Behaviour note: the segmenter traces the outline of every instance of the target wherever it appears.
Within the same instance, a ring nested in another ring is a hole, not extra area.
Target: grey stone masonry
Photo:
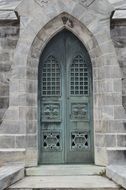
[[[19,36],[19,22],[16,18],[16,20],[0,20],[0,123],[1,123],[5,112],[9,105],[9,83],[11,75],[11,68],[13,64],[14,58],[13,59],[14,53],[14,49],[15,51],[16,46]],[[1,134],[1,129],[3,133],[3,128],[2,130],[0,126],[0,132]],[[8,131],[7,133],[9,133],[9,128]]]
[[[1,20],[0,23],[0,104],[0,164],[7,162],[22,162],[27,166],[35,166],[38,164],[39,152],[40,152],[38,144],[39,134],[40,134],[39,129],[38,92],[38,68],[40,55],[50,39],[60,31],[65,28],[75,34],[85,46],[90,56],[92,67],[93,99],[93,120],[94,142],[94,162],[98,165],[108,165],[112,160],[116,161],[119,158],[124,161],[126,149],[125,144],[126,122],[126,105],[125,101],[126,97],[126,57],[125,53],[126,47],[126,27],[125,29],[126,23],[125,21],[111,23],[111,36],[110,33],[110,17],[115,8],[106,0],[89,1],[77,0],[49,0],[45,1],[37,0],[22,0],[18,5],[15,10],[20,19],[11,21]],[[112,38],[114,42],[113,46]]]
[[[2,165],[5,160],[8,159],[8,155],[11,162],[15,160],[20,160],[22,157],[23,152],[19,151],[15,152],[14,148],[16,147],[20,147],[20,143],[18,142],[17,142],[15,134],[21,134],[24,127],[23,125],[16,121],[11,117],[12,113],[10,111],[9,114],[11,119],[12,120],[8,122],[6,119],[4,120],[5,116],[11,100],[9,100],[10,92],[9,93],[10,85],[10,80],[12,73],[11,74],[13,64],[14,62],[14,54],[18,39],[19,39],[19,21],[16,17],[13,17],[14,15],[14,11],[10,12],[13,14],[9,17],[8,18],[9,14],[5,11],[4,17],[6,14],[6,18],[3,19],[1,16],[2,12],[0,12],[0,151],[0,165]],[[3,128],[3,124],[4,122],[4,126]],[[20,142],[20,138],[19,136],[19,140]],[[9,151],[4,151],[7,150]],[[4,188],[4,183],[3,186]]]
[[[114,18],[111,22],[111,36],[116,50],[117,56],[121,71],[122,79],[122,104],[124,108],[123,115],[125,115],[126,109],[126,18],[124,19]],[[125,151],[126,145],[126,120],[123,121],[122,117],[122,113],[120,116],[121,111],[119,107],[116,108],[115,113],[116,117],[120,118],[120,121],[122,118],[123,132],[121,129],[122,127],[120,126],[119,132],[117,135],[117,147],[122,147],[124,159],[126,163],[126,149]],[[116,88],[119,88],[119,85],[117,81],[116,86]],[[120,148],[118,151],[119,151],[122,149]],[[126,116],[124,117],[125,119],[126,117]],[[116,153],[112,154],[115,155],[115,154]],[[121,16],[120,18],[122,18]],[[123,12],[124,14],[124,11]]]

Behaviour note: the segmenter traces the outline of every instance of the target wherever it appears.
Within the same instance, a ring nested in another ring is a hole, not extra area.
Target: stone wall
[[[14,51],[16,47],[17,42],[19,37],[19,21],[17,20],[0,20],[0,124],[2,123],[6,111],[9,106],[9,89],[11,73],[14,57]],[[14,145],[14,143],[11,137],[8,136],[9,133],[11,133],[11,131],[15,132],[14,128],[12,126],[12,128],[7,125],[4,126],[4,129],[1,124],[0,127],[0,148],[4,148],[11,147],[11,149]]]
[[[119,64],[121,69],[122,79],[122,104],[126,112],[126,19],[113,19],[111,22],[111,37],[113,41],[117,56]],[[124,120],[120,118],[121,125],[118,125],[118,124],[117,120],[114,127],[113,125],[113,130],[118,132],[117,139],[117,146],[120,147],[124,148],[123,155],[123,156],[126,160],[126,148],[125,150],[126,144],[126,122],[124,118]],[[117,88],[121,88],[120,87],[117,82],[117,85],[116,83]]]
[[[122,84],[123,88],[122,93],[123,98],[122,102],[125,109],[126,111],[126,21],[124,20],[113,20],[111,23],[111,35],[116,51],[118,58],[119,63],[121,68],[122,74]]]
[[[13,60],[14,50],[16,46],[19,35],[19,22],[17,21],[9,21],[3,20],[5,21],[0,21],[0,124],[1,122],[5,112],[9,105],[9,83],[11,72],[11,67],[13,63]],[[0,127],[0,131],[1,133],[1,129]]]

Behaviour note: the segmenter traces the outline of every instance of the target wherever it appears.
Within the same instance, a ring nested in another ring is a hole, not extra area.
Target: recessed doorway
[[[82,43],[74,34],[67,30],[63,30],[56,35],[50,40],[45,48],[42,53],[40,59],[39,67],[38,88],[38,95],[39,117],[39,136],[40,155],[39,164],[59,164],[92,163],[94,158],[93,149],[94,145],[93,144],[92,104],[92,80],[91,63],[89,55],[85,47]]]

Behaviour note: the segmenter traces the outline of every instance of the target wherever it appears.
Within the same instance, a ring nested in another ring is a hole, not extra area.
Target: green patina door
[[[63,30],[51,39],[45,48],[40,58],[39,71],[39,109],[40,137],[39,141],[40,149],[40,158],[39,162],[47,164],[70,163],[93,163],[93,140],[92,117],[92,94],[91,65],[89,56],[87,51],[82,43],[69,31]]]

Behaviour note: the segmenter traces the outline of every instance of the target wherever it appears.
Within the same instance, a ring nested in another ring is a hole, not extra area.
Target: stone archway
[[[92,37],[92,34],[78,21],[70,15],[66,13],[63,13],[57,17],[50,22],[39,32],[34,40],[33,44],[32,45],[31,51],[29,55],[28,62],[28,68],[32,64],[36,65],[33,72],[36,76],[36,70],[38,74],[38,67],[37,69],[38,65],[40,56],[42,52],[42,51],[48,42],[54,35],[60,31],[65,28],[70,31],[74,33],[82,42],[86,47],[88,50],[90,54],[91,51],[91,55],[93,53],[92,48],[92,44],[88,43],[89,39],[90,41]],[[94,38],[93,44],[94,42],[94,47],[97,42]],[[72,26],[68,24],[70,23],[74,25],[74,27],[70,27]],[[81,36],[81,33],[82,35],[84,31],[85,33],[85,35]],[[64,19],[68,20],[64,23]],[[45,41],[41,40],[43,39],[43,36]],[[99,55],[100,53],[100,48],[99,50]],[[36,85],[37,83],[39,81],[36,81]],[[55,29],[55,25],[56,23],[56,27]],[[37,97],[37,94],[36,95],[35,97]],[[97,47],[99,46],[97,45],[96,45]],[[35,90],[35,93],[38,93],[36,92]],[[75,24],[76,22],[76,26]],[[94,60],[94,57],[93,58]]]
[[[29,55],[28,64],[34,63],[37,64],[39,63],[39,58],[41,54],[42,51],[50,39],[58,32],[65,28],[73,32],[82,42],[86,47],[90,55],[92,63],[93,71],[93,82],[94,86],[93,93],[94,98],[93,105],[94,111],[93,109],[94,115],[94,132],[95,138],[97,134],[97,131],[102,124],[103,126],[105,121],[109,119],[109,113],[105,113],[107,111],[103,110],[105,111],[102,110],[104,106],[104,101],[103,99],[103,103],[100,98],[102,92],[99,91],[103,90],[101,86],[99,89],[99,76],[101,71],[99,70],[104,66],[108,67],[107,66],[102,59],[104,57],[104,59],[108,59],[108,54],[104,55],[105,53],[106,52],[102,52],[102,48],[99,45],[97,41],[93,36],[91,32],[84,26],[78,21],[70,15],[66,13],[63,13],[57,17],[45,26],[37,35],[32,45],[33,45],[31,49],[31,54]],[[96,152],[100,150],[100,156],[102,153],[102,156],[104,151],[105,154],[106,147],[95,147]],[[105,85],[106,87],[107,83],[106,78],[103,77],[103,86]],[[68,20],[67,21],[64,25],[63,20],[64,19]],[[74,27],[71,27],[70,23],[71,23],[73,22]],[[99,158],[95,157],[95,161]],[[104,161],[105,157],[101,162],[105,162]],[[105,115],[106,119],[104,119],[104,113]],[[106,106],[105,104],[105,109],[107,109]],[[99,130],[98,132],[98,137],[99,135]],[[57,23],[56,27],[55,23]],[[101,61],[99,64],[99,60]],[[102,133],[102,129],[100,129],[101,131]],[[98,157],[100,157],[99,154]],[[91,42],[93,43],[88,43]],[[110,68],[109,66],[108,69]],[[96,114],[95,112],[96,109]]]
[[[93,109],[94,117],[95,159],[95,163],[99,165],[106,165],[111,159],[108,152],[112,150],[116,145],[116,134],[113,135],[109,134],[109,126],[115,119],[118,120],[118,114],[115,113],[118,107],[123,113],[121,98],[121,87],[115,94],[115,88],[112,87],[117,81],[121,85],[121,75],[115,52],[110,36],[109,19],[111,12],[110,4],[104,1],[99,5],[95,0],[87,9],[87,5],[76,1],[71,0],[71,4],[66,1],[65,3],[61,0],[57,2],[53,1],[47,2],[46,4],[37,3],[40,1],[33,1],[22,2],[17,9],[18,12],[21,16],[21,21],[22,25],[20,33],[20,37],[18,43],[15,53],[15,64],[13,65],[12,78],[10,84],[10,105],[5,115],[3,123],[2,122],[3,128],[6,120],[10,121],[13,115],[14,120],[20,124],[20,127],[25,126],[22,136],[25,136],[25,142],[24,148],[19,150],[24,153],[23,154],[22,162],[25,162],[26,166],[32,165],[35,166],[38,162],[38,139],[37,108],[37,89],[38,83],[37,79],[38,75],[38,66],[41,53],[47,43],[53,36],[64,28],[70,30],[74,35],[78,37],[88,50],[91,59],[93,71]],[[27,5],[29,7],[29,11],[27,14]],[[55,2],[55,8],[51,5]],[[19,99],[16,103],[13,100]],[[99,6],[99,10],[95,8]],[[19,138],[17,134],[15,138]],[[15,112],[17,116],[15,119]],[[109,142],[112,140],[111,145]]]

